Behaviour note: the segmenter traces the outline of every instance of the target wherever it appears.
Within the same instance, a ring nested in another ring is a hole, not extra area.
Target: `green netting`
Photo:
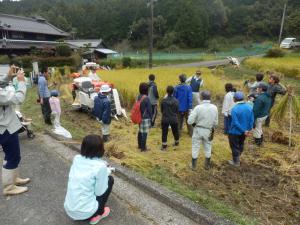
[[[156,60],[201,60],[206,58],[207,57],[213,57],[211,58],[219,59],[227,57],[227,56],[240,57],[256,55],[264,54],[268,49],[272,48],[272,44],[252,44],[251,47],[247,48],[237,48],[230,50],[232,51],[220,52],[210,53],[193,51],[189,52],[178,52],[172,53],[155,51],[153,54],[153,59]],[[125,57],[129,57],[132,59],[147,60],[148,58],[148,54],[146,51],[142,52],[133,52],[121,53],[113,56],[113,58],[117,58],[118,59]]]

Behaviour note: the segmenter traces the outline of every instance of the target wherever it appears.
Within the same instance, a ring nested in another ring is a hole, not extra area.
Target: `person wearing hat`
[[[15,195],[23,193],[29,189],[18,185],[23,185],[29,182],[30,178],[22,179],[19,176],[19,164],[21,160],[20,147],[19,141],[18,132],[22,125],[15,112],[13,106],[17,104],[20,104],[24,101],[26,92],[26,86],[24,73],[21,69],[17,72],[10,72],[7,74],[0,74],[0,119],[0,144],[2,147],[4,154],[4,159],[2,169],[2,175],[3,195]],[[15,74],[17,77],[18,85],[18,89],[11,88],[7,85]],[[16,69],[11,66],[11,70]]]
[[[89,73],[88,77],[92,79],[92,81],[101,81],[100,77],[97,75],[96,70],[97,72],[96,67],[91,67],[91,69]]]
[[[235,106],[231,109],[231,122],[229,130],[228,135],[230,147],[232,152],[232,160],[228,161],[230,165],[239,166],[240,164],[240,157],[244,149],[245,138],[250,135],[250,131],[253,129],[254,119],[254,115],[252,107],[244,101],[244,95],[242,91],[237,91],[234,95],[234,101],[236,102]]]
[[[187,123],[188,117],[192,108],[192,87],[191,89],[190,85],[186,84],[186,75],[184,74],[182,74],[179,76],[180,84],[175,87],[174,92],[174,96],[179,102],[179,131],[180,135],[183,128],[183,123],[185,118],[187,126],[189,135],[192,136],[193,131],[192,126]]]
[[[253,108],[255,124],[255,128],[253,131],[253,135],[255,142],[257,146],[261,146],[263,142],[263,133],[262,126],[266,119],[267,119],[269,112],[272,103],[271,96],[267,91],[268,90],[268,86],[267,84],[263,82],[264,83],[260,83],[258,87],[258,91],[259,95],[258,96],[254,102]]]
[[[188,124],[193,125],[194,129],[193,128],[192,145],[192,165],[191,167],[194,171],[196,168],[197,161],[201,144],[203,144],[205,155],[205,162],[204,167],[206,170],[210,169],[211,162],[210,164],[211,155],[213,130],[215,129],[218,124],[218,111],[217,106],[211,103],[211,95],[209,91],[202,91],[201,94],[201,99],[202,101],[200,105],[196,106],[189,116],[188,120]]]
[[[186,80],[186,83],[189,83],[192,89],[193,103],[193,108],[198,105],[200,104],[200,93],[199,95],[200,87],[204,86],[203,85],[203,81],[201,77],[201,73],[202,74],[200,70],[197,70],[195,74],[196,75],[194,75]]]
[[[100,89],[98,96],[96,96],[94,100],[94,104],[93,113],[100,122],[101,120],[102,128],[102,134],[104,142],[108,142],[109,140],[110,134],[111,114],[111,104],[109,98],[108,100],[108,95],[111,91],[111,87],[107,84],[103,84]]]
[[[60,122],[61,110],[60,101],[58,97],[59,94],[57,90],[52,90],[50,93],[51,96],[49,100],[50,105],[52,113],[51,113],[54,119],[53,124],[54,128],[60,126]]]

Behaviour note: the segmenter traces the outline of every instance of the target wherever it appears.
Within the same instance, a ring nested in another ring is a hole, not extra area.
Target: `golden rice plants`
[[[99,73],[101,80],[108,81],[114,84],[121,94],[125,105],[130,107],[133,103],[139,91],[139,84],[142,82],[148,82],[148,77],[150,73],[155,74],[156,78],[155,82],[157,83],[160,98],[164,97],[166,93],[166,86],[171,85],[176,86],[179,82],[178,76],[183,73],[187,75],[187,77],[192,76],[198,68],[156,68],[151,70],[147,69],[129,69],[106,71],[100,71]],[[210,69],[202,69],[202,77],[204,81],[204,85],[201,90],[211,90],[213,97],[217,97],[223,95],[224,89],[224,82],[221,77],[212,74]]]

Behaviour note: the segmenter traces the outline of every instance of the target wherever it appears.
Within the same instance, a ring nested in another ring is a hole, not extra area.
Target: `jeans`
[[[224,116],[224,134],[228,134],[230,128],[231,120],[231,116]]]
[[[162,132],[162,145],[167,145],[167,139],[169,126],[171,126],[172,131],[174,138],[175,142],[178,142],[179,140],[179,136],[178,123],[163,123],[161,124]]]
[[[91,218],[96,216],[101,215],[104,213],[104,209],[109,196],[112,190],[112,188],[114,184],[114,178],[111,176],[109,176],[108,179],[108,187],[106,191],[101,196],[97,196],[96,199],[98,202],[98,210],[96,212]]]
[[[242,153],[244,149],[244,147],[245,135],[235,135],[229,134],[228,139],[229,137],[229,141],[230,147],[232,151],[232,156],[234,161],[236,161],[237,157],[238,159]]]
[[[157,105],[152,105],[152,115],[151,122],[151,126],[154,126],[158,111],[157,109]]]
[[[193,132],[193,127],[187,123],[188,118],[189,114],[189,112],[187,111],[185,112],[179,112],[179,116],[178,114],[179,120],[179,132],[180,136],[183,128],[184,119],[185,120],[187,127],[189,136],[192,136]]]
[[[44,118],[45,123],[50,124],[51,124],[51,109],[49,101],[49,98],[43,98],[43,104],[41,104],[42,113]]]
[[[138,142],[138,148],[142,150],[143,151],[145,151],[147,149],[146,145],[148,133],[144,133],[138,132],[138,138],[137,136]]]
[[[19,141],[18,132],[11,134],[6,130],[3,134],[0,135],[0,144],[2,147],[5,154],[4,160],[7,161],[5,165],[2,166],[6,169],[16,169],[18,166],[21,160],[20,149]]]

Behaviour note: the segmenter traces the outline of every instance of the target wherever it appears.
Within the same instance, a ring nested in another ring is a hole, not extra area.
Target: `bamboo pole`
[[[289,148],[293,147],[292,146],[292,116],[293,118],[292,109],[292,96],[290,93],[289,100],[289,115],[290,119],[289,117],[290,122],[289,133]]]

